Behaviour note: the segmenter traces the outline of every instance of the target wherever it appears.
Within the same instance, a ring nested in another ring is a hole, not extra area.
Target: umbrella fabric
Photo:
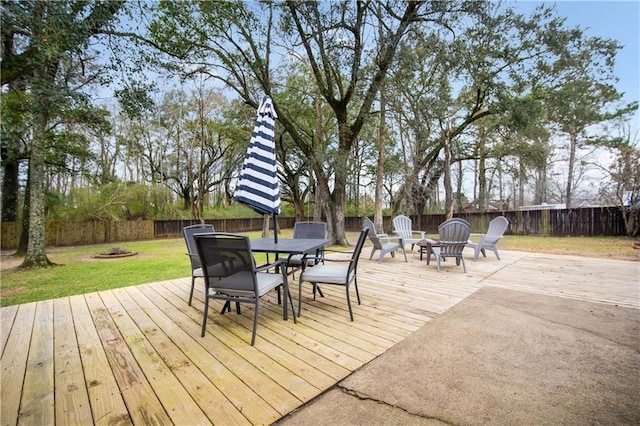
[[[277,116],[270,97],[265,95],[258,109],[256,123],[243,164],[238,183],[233,199],[247,205],[260,214],[271,214],[276,215],[280,213],[280,193],[277,172],[275,148],[275,120]]]

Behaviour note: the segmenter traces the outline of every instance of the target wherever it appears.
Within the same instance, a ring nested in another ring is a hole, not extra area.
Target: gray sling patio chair
[[[439,234],[439,239],[436,244],[432,246],[431,253],[427,253],[427,263],[428,265],[432,253],[436,259],[437,269],[440,272],[440,261],[449,258],[456,258],[456,266],[462,262],[464,272],[466,273],[466,266],[462,252],[466,245],[470,234],[470,225],[465,220],[458,218],[454,218],[441,223],[438,228]]]
[[[365,228],[369,229],[368,236],[373,245],[369,259],[371,260],[376,251],[380,251],[378,259],[378,263],[381,263],[384,257],[387,253],[391,253],[391,257],[395,258],[395,253],[397,250],[401,250],[404,256],[406,262],[408,262],[403,241],[401,237],[391,237],[383,233],[380,234],[376,233],[374,223],[367,217],[363,217],[363,229]]]
[[[199,256],[203,267],[205,284],[205,300],[201,336],[205,336],[210,300],[218,300],[225,301],[225,307],[229,306],[230,312],[230,302],[235,302],[239,314],[239,303],[249,303],[254,305],[254,315],[251,343],[252,347],[255,342],[260,303],[260,298],[270,291],[282,286],[284,290],[283,317],[287,321],[287,299],[291,305],[294,322],[297,322],[293,301],[289,292],[286,269],[286,261],[280,260],[260,267],[256,266],[251,247],[249,237],[241,235],[226,233],[214,233],[212,234],[195,234],[195,240]],[[216,270],[215,274],[208,274],[211,270]],[[277,271],[274,273],[267,272],[271,270]],[[223,307],[222,315],[226,311]]]
[[[196,278],[203,278],[203,273],[200,260],[195,242],[194,235],[197,233],[211,233],[215,232],[214,226],[209,224],[197,224],[195,225],[187,226],[183,228],[183,234],[187,248],[187,254],[190,259],[192,274],[190,296],[189,294],[188,305],[191,306],[194,291],[195,281]]]
[[[326,239],[327,229],[327,222],[320,222],[308,221],[306,222],[295,222],[294,227],[293,238],[308,239]],[[307,256],[298,254],[290,255],[287,260],[287,264],[288,274],[293,274],[302,268],[303,257],[307,267],[308,266],[312,266],[319,262],[322,256],[322,249],[313,256],[307,259]]]
[[[324,263],[308,268],[303,266],[303,271],[299,279],[298,308],[298,315],[300,315],[302,304],[302,286],[303,282],[310,282],[315,288],[319,283],[342,286],[345,287],[348,308],[351,321],[354,321],[350,297],[349,288],[352,282],[356,291],[358,304],[361,304],[359,292],[357,284],[357,270],[358,260],[369,230],[368,228],[364,228],[361,232],[350,259],[332,259],[325,256],[322,259]],[[332,262],[341,262],[347,264],[341,265],[333,265]]]
[[[478,259],[480,252],[486,257],[486,249],[492,250],[495,254],[498,260],[500,260],[499,254],[496,245],[498,241],[502,238],[509,225],[508,220],[503,216],[498,216],[490,221],[486,234],[480,234],[480,239],[477,243],[469,240],[465,246],[474,249],[474,261]]]

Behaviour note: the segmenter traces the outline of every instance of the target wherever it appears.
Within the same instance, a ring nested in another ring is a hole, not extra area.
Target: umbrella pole
[[[277,215],[275,212],[273,215],[273,225],[274,237],[274,241],[277,245],[278,241],[277,222]]]

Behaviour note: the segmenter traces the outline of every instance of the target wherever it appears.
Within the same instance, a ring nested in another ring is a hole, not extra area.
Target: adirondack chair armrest
[[[390,235],[386,233],[382,233],[380,234],[376,234],[377,239],[386,240],[387,242],[398,241],[398,243],[402,243],[402,237],[397,235]]]

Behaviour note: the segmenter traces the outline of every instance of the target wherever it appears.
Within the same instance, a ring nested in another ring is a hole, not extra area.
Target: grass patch
[[[632,248],[631,244],[633,240],[625,237],[550,237],[528,236],[511,236],[507,235],[499,244],[498,247],[503,249],[512,250],[536,252],[597,257],[617,258],[623,260],[638,260],[638,250]]]
[[[15,268],[22,260],[3,256],[0,295],[0,306],[5,306],[147,283],[190,276],[190,265],[183,238],[121,243],[118,247],[138,253],[136,256],[112,259],[95,259],[93,256],[110,250],[115,244],[56,248],[51,248],[47,251],[50,260],[62,266],[33,270],[19,270]],[[632,240],[628,238],[600,237],[551,237],[505,236],[498,246],[500,250],[513,250],[589,256],[601,258],[614,258],[628,260],[638,260],[639,252],[631,247]],[[266,255],[257,253],[255,258],[258,264],[265,263]],[[348,233],[348,239],[353,244],[357,239],[357,233]],[[284,230],[281,234],[281,238],[291,237],[292,230]],[[259,232],[246,234],[253,238],[259,237]]]
[[[190,264],[183,238],[175,239],[153,240],[122,243],[117,246],[129,251],[139,253],[135,256],[110,259],[97,259],[92,256],[109,251],[114,245],[99,245],[57,248],[47,249],[49,259],[60,266],[43,269],[20,270],[14,267],[2,270],[2,284],[0,290],[0,306],[5,306],[74,295],[190,276]],[[3,257],[3,265],[8,261],[18,266],[22,259],[8,260],[11,258]],[[265,260],[265,254],[256,254],[256,260],[259,264]]]

